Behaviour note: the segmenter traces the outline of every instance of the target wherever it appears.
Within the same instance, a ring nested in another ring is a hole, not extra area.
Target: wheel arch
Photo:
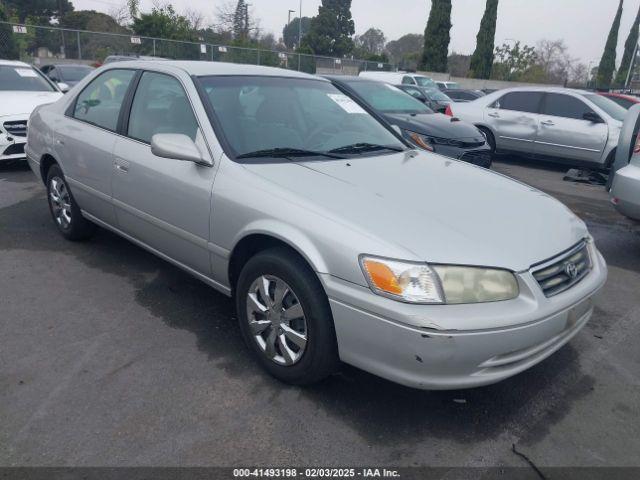
[[[51,154],[47,153],[42,156],[40,160],[40,175],[43,182],[46,185],[48,170],[55,164],[62,168],[57,160]]]
[[[298,232],[291,231],[291,236],[265,229],[249,231],[240,237],[231,251],[228,258],[227,273],[230,287],[233,294],[237,280],[242,269],[249,259],[262,251],[279,247],[289,250],[292,254],[297,256],[305,262],[314,273],[324,273],[328,270],[318,251],[308,239]]]

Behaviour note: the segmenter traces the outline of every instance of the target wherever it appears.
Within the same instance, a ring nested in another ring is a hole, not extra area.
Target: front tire
[[[273,376],[287,384],[304,385],[316,383],[336,371],[339,365],[338,350],[332,315],[326,295],[315,273],[298,255],[285,248],[275,248],[260,253],[249,260],[240,273],[236,290],[236,308],[241,331],[247,345],[261,366]]]
[[[55,224],[61,234],[67,239],[73,241],[82,241],[91,238],[95,232],[96,226],[84,218],[69,188],[63,173],[58,165],[52,165],[47,172],[47,194],[50,211]]]

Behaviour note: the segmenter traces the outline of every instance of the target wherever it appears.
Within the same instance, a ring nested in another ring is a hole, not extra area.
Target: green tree
[[[490,77],[494,59],[494,47],[498,5],[498,0],[487,0],[485,10],[477,37],[477,41],[476,48],[471,59],[469,77],[478,78],[486,79]]]
[[[235,40],[240,42],[244,42],[248,40],[249,34],[249,27],[248,6],[244,0],[238,0],[234,14],[233,21],[233,35]]]
[[[598,68],[597,85],[598,87],[607,88],[611,85],[616,61],[616,50],[619,30],[623,7],[623,0],[620,0],[619,6],[606,42],[605,48]]]
[[[298,44],[299,38],[299,32],[300,19],[301,18],[297,17],[284,27],[283,32],[283,41],[287,48],[292,49]],[[311,23],[311,17],[302,17],[302,35],[303,37],[309,32]]]
[[[11,26],[6,24],[0,24],[0,58],[7,59],[19,59],[19,52],[18,47],[15,42]],[[0,21],[8,21],[9,17],[4,6],[0,3]]]
[[[621,65],[617,73],[615,84],[619,86],[624,86],[630,69],[632,67],[633,55],[639,39],[640,17],[640,8],[639,10],[626,41]]]
[[[446,72],[447,68],[448,49],[450,41],[451,17],[451,0],[432,0],[431,9],[424,35],[424,45],[420,67],[428,71],[439,72]]]
[[[46,19],[46,23],[53,18],[59,18],[74,10],[72,3],[68,0],[3,0],[4,4],[9,16],[15,15],[19,23],[26,23],[27,17],[36,17]]]
[[[518,81],[524,75],[535,65],[538,58],[535,46],[523,45],[518,41],[513,45],[505,43],[501,46],[497,46],[495,50],[495,62],[493,65],[491,78],[499,80],[512,81]]]
[[[354,45],[352,37],[355,32],[355,27],[351,12],[351,0],[322,0],[318,15],[311,20],[311,24],[309,32],[303,39],[301,47],[306,50],[318,55],[322,55],[342,57],[352,52]]]
[[[136,35],[160,38],[164,38],[173,40],[194,41],[196,38],[195,32],[192,31],[190,24],[187,18],[176,13],[172,5],[169,4],[161,7],[154,7],[150,13],[141,13],[138,18],[134,18],[132,28]]]
[[[417,69],[419,61],[421,57],[421,53],[424,43],[424,36],[421,34],[408,34],[396,40],[388,42],[385,48],[385,50],[389,57],[391,62],[396,64],[402,69],[406,69],[413,70]]]
[[[386,36],[382,30],[375,28],[369,28],[366,32],[361,35],[357,35],[354,40],[356,56],[363,58],[373,56],[379,56],[383,54],[386,43]]]

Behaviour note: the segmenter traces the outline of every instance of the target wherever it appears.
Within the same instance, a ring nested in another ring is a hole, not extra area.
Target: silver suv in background
[[[214,62],[114,62],[96,71],[56,104],[38,108],[30,118],[27,153],[32,170],[46,185],[50,210],[57,230],[69,240],[88,239],[99,224],[178,266],[226,295],[234,296],[240,329],[256,360],[275,377],[294,384],[312,383],[332,373],[343,361],[393,381],[422,389],[464,388],[497,382],[535,365],[567,343],[588,321],[594,309],[594,296],[606,281],[607,267],[583,221],[556,200],[532,188],[480,168],[411,147],[390,125],[377,119],[326,79],[281,69]]]
[[[457,103],[450,106],[448,113],[463,120],[474,124],[483,131],[493,149],[498,152],[512,152],[578,166],[587,166],[608,169],[613,162],[621,128],[627,111],[606,97],[590,92],[559,88],[516,88],[501,90],[467,103]]]

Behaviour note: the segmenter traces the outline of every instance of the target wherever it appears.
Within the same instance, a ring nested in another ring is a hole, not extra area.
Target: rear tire
[[[285,248],[278,247],[261,252],[247,262],[240,274],[236,288],[236,307],[240,328],[245,341],[260,365],[273,376],[286,383],[296,385],[307,385],[320,381],[337,370],[340,364],[332,315],[327,297],[316,275],[306,262],[295,253]]]
[[[96,225],[84,218],[69,188],[61,168],[56,163],[48,169],[46,183],[49,208],[55,224],[59,231],[67,240],[74,241],[83,241],[92,237],[96,230]]]

